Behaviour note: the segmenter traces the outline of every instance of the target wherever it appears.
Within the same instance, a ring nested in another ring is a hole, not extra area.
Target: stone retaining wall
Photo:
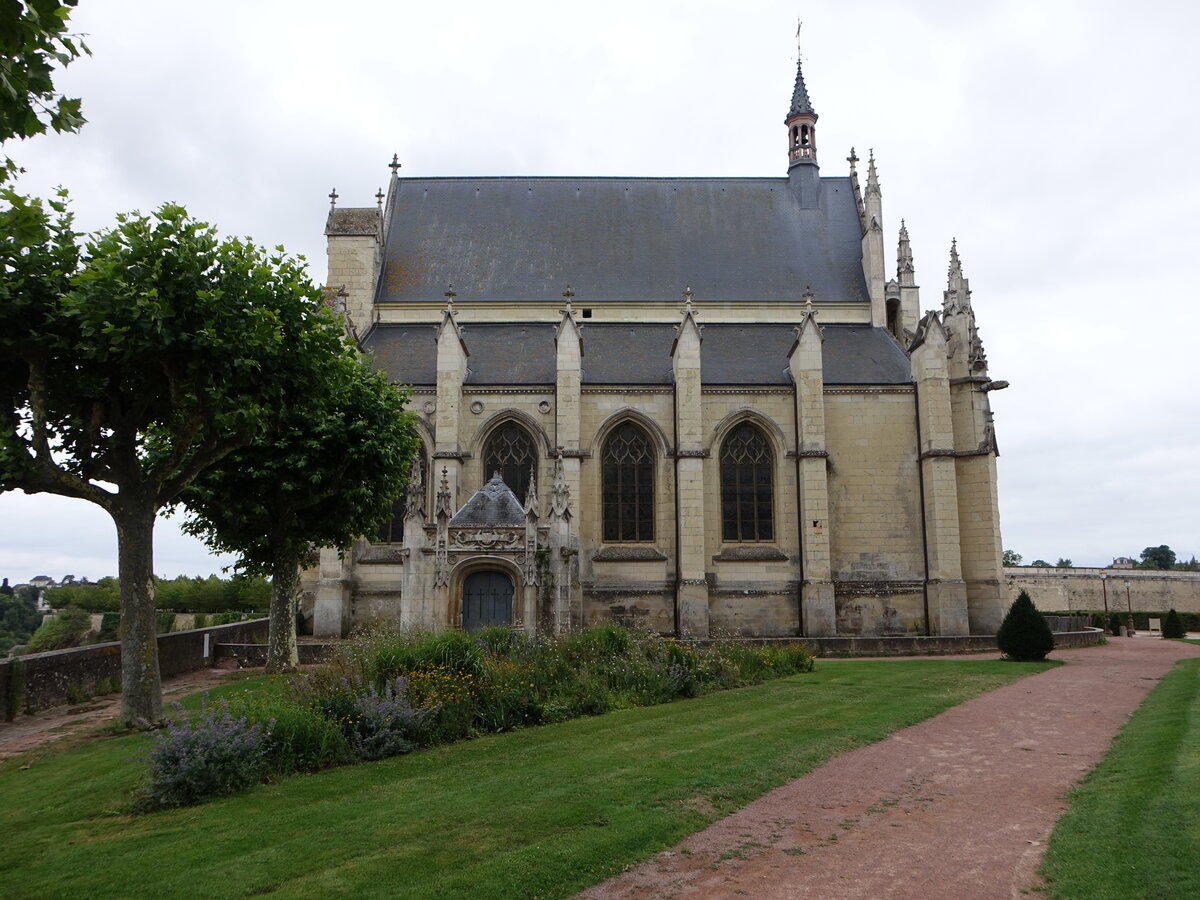
[[[1135,611],[1165,611],[1173,608],[1180,612],[1200,612],[1200,573],[1133,569],[1013,567],[1004,567],[1005,592],[1010,603],[1022,589],[1027,591],[1037,608],[1043,611],[1098,610],[1108,609],[1123,612],[1131,607]]]
[[[121,675],[120,642],[107,642],[83,647],[35,654],[0,661],[0,716],[8,709],[8,699],[14,691],[20,690],[19,708],[27,711],[67,702],[69,688],[83,695],[93,695],[104,681],[107,687],[119,687]],[[166,678],[211,666],[217,642],[248,642],[258,639],[266,641],[269,619],[258,620],[159,635],[158,648],[161,676]],[[23,687],[18,688],[13,678],[16,665],[24,668]]]

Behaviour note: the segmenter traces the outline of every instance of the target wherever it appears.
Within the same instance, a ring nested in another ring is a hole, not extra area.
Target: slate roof
[[[790,385],[787,357],[796,338],[794,325],[713,323],[702,328],[701,383],[712,385]],[[583,384],[668,385],[672,383],[670,352],[675,333],[671,324],[583,323]],[[552,385],[555,381],[554,323],[481,324],[465,324],[462,338],[469,352],[467,385]],[[865,325],[838,324],[823,326],[824,383],[829,384],[906,384],[912,382],[909,359],[885,330]],[[436,384],[436,350],[434,325],[375,325],[364,342],[365,349],[374,355],[376,364],[398,383],[425,385]]]
[[[449,522],[449,527],[474,526],[522,526],[526,524],[526,517],[522,506],[510,489],[497,473],[479,490],[464,505]]]
[[[461,299],[513,303],[543,299],[558,300],[568,282],[575,288],[577,307],[607,300],[677,299],[685,286],[691,284],[699,300],[800,301],[807,286],[824,302],[869,300],[861,264],[861,225],[848,177],[822,178],[820,205],[806,208],[788,178],[595,178],[484,177],[399,179],[396,183],[377,301],[426,301],[441,305],[449,282]]]

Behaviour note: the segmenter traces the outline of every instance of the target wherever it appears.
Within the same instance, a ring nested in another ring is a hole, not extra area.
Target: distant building
[[[1127,557],[1116,557],[1109,568],[1124,569],[1135,568],[1138,566],[1138,562],[1131,558]]]

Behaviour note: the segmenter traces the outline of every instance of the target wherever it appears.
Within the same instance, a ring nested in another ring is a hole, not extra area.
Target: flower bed
[[[344,643],[324,667],[290,678],[281,694],[257,693],[206,706],[199,715],[172,726],[151,751],[152,779],[141,795],[144,809],[197,802],[212,794],[179,788],[180,766],[199,773],[207,766],[237,768],[239,777],[224,777],[220,770],[184,779],[217,786],[216,794],[245,787],[247,770],[266,776],[321,769],[334,765],[379,759],[439,743],[631,707],[651,705],[813,670],[813,656],[800,644],[748,646],[729,640],[693,645],[653,633],[604,624],[575,635],[530,637],[498,627],[475,632],[402,633],[382,628],[365,630]],[[234,732],[252,736],[236,744],[262,762],[249,767],[223,750]]]

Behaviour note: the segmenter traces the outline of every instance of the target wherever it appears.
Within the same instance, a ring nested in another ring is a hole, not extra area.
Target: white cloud
[[[1108,0],[1007,0],[986,4],[825,0],[804,5],[807,84],[818,111],[823,172],[841,173],[850,145],[878,154],[889,241],[904,215],[911,230],[925,308],[939,304],[950,238],[957,235],[995,377],[1012,381],[1011,389],[993,396],[999,437],[1004,544],[1026,555],[1096,564],[1166,541],[1182,555],[1200,554],[1194,462],[1200,445],[1200,402],[1190,386],[1199,313],[1191,292],[1200,184],[1185,154],[1200,143],[1193,93],[1200,74],[1192,39],[1200,28],[1200,6],[1153,0],[1134,8]],[[39,139],[7,148],[29,171],[27,190],[69,185],[84,227],[102,227],[116,211],[177,200],[223,229],[308,255],[316,278],[323,278],[325,195],[336,184],[344,205],[368,205],[397,151],[409,175],[503,174],[766,175],[784,172],[783,118],[793,77],[795,4],[620,0],[602,5],[548,2],[425,4],[284,2],[179,4],[109,0],[80,6],[74,17],[96,55],[71,66],[61,84],[82,97],[89,123],[80,135]],[[36,569],[115,571],[115,547],[107,521],[36,498],[0,497],[0,571],[27,578]],[[170,522],[159,525],[159,572],[205,573],[221,566],[168,538]]]

